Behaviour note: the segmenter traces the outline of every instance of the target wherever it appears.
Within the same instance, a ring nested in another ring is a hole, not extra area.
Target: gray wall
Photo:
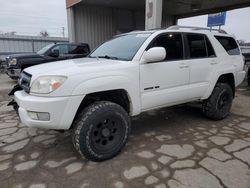
[[[74,38],[72,35],[71,39],[72,41],[81,42],[85,42],[90,44],[91,49],[95,48],[103,42],[109,39],[114,35],[135,30],[144,30],[145,25],[144,22],[144,10],[141,11],[137,10],[118,9],[116,8],[102,7],[83,5],[79,4],[79,5],[73,7],[73,19],[71,19],[74,23],[69,24],[74,27],[70,32],[75,32]]]
[[[49,37],[43,38],[45,37],[24,36],[14,36],[0,35],[0,55],[6,55],[14,53],[23,53],[36,52],[46,45],[57,42],[68,42],[68,38],[53,37]]]

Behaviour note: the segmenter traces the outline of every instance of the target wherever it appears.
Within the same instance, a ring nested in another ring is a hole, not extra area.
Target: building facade
[[[250,0],[215,0],[211,1],[199,0],[189,0],[185,1],[173,0],[66,0],[68,18],[69,38],[71,42],[86,42],[90,44],[91,49],[93,49],[104,41],[111,38],[114,35],[135,30],[153,29],[166,27],[176,24],[178,19],[193,16],[202,15],[210,13],[213,13],[246,7],[250,6]]]

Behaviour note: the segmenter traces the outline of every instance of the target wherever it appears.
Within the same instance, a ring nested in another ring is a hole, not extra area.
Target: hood
[[[105,59],[89,58],[78,58],[80,59],[75,59],[60,61],[49,63],[33,66],[26,69],[24,71],[36,77],[44,75],[63,75],[67,76],[81,74],[92,72],[108,70],[112,69],[118,66],[127,62],[128,61],[122,61]]]
[[[25,53],[21,54],[13,54],[8,56],[7,58],[14,58],[18,59],[31,58],[41,57],[39,54],[35,53]]]

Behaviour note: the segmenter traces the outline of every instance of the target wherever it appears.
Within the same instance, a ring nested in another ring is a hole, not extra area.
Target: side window
[[[70,45],[69,55],[70,54],[77,54],[88,55],[89,54],[89,50],[88,46],[84,45]]]
[[[204,35],[200,34],[187,34],[187,40],[189,48],[190,58],[203,58],[207,57],[207,52],[205,39]]]
[[[67,44],[63,45],[65,44],[61,45],[58,45],[52,49],[52,51],[55,50],[59,50],[59,54],[61,55],[66,54],[68,54],[69,51],[68,46]]]
[[[240,55],[240,51],[238,46],[235,40],[236,39],[231,38],[233,37],[216,36],[215,37],[220,43],[222,45],[229,55]]]
[[[151,48],[154,47],[164,47],[166,50],[166,60],[178,60],[183,59],[183,44],[182,37],[181,33],[168,33],[161,35],[157,37],[149,47]]]
[[[216,55],[211,43],[207,37],[205,36],[206,43],[207,47],[207,53],[208,57],[216,57]]]
[[[68,54],[69,50],[68,47],[70,46],[66,45],[60,45],[59,48],[60,54]]]

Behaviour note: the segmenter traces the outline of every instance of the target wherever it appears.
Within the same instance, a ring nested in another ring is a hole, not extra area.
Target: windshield
[[[55,44],[50,44],[46,46],[37,52],[37,54],[42,55],[48,51],[46,50],[48,50]]]
[[[114,59],[127,61],[131,61],[141,46],[151,34],[149,33],[143,33],[139,34],[129,34],[123,35],[116,37],[111,40],[106,42],[96,49],[89,57],[92,58],[97,58],[95,57],[110,59]]]

